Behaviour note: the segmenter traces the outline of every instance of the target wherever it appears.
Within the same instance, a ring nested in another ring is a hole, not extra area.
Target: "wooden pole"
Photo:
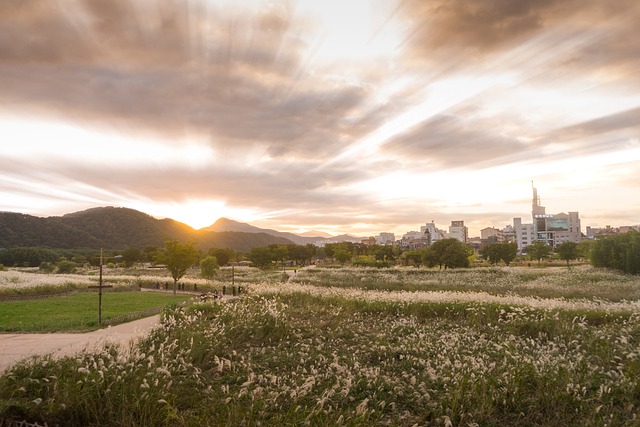
[[[103,250],[101,247],[100,258],[100,270],[99,283],[98,292],[99,298],[98,317],[99,325],[101,325],[102,313],[102,297],[103,275]]]
[[[97,288],[99,297],[98,306],[98,322],[101,327],[102,323],[102,290],[105,288],[111,288],[113,285],[103,285],[103,261],[104,263],[103,254],[103,250],[101,247],[100,256],[99,279],[99,284],[96,286],[88,286],[88,288],[95,289]]]

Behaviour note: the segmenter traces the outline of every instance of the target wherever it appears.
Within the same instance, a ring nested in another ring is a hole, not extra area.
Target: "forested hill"
[[[289,240],[262,233],[198,231],[182,223],[169,219],[158,220],[144,213],[129,208],[100,207],[61,216],[43,218],[18,213],[4,212],[0,213],[0,248],[21,247],[28,246],[72,249],[79,248],[99,248],[122,249],[130,247],[143,248],[147,246],[162,246],[167,239],[177,240],[183,242],[195,242],[198,248],[205,249],[213,247],[224,248],[229,247],[239,251],[247,251],[253,247],[274,244],[292,244]]]

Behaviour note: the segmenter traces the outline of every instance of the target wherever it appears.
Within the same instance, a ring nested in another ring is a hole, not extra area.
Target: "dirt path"
[[[70,333],[32,334],[0,334],[0,373],[2,373],[9,367],[18,361],[31,356],[51,354],[58,356],[73,355],[85,349],[89,350],[101,347],[105,342],[118,343],[125,345],[129,342],[144,335],[159,323],[160,315],[146,318],[106,328],[91,332],[74,334]]]

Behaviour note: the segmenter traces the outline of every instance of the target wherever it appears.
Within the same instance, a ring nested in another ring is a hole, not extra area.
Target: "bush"
[[[4,271],[6,269],[4,265],[2,264],[0,264],[0,271]]]
[[[73,262],[68,260],[63,260],[58,263],[57,268],[57,272],[61,274],[73,273],[75,272],[77,267],[76,263]]]
[[[56,266],[50,262],[44,261],[39,265],[39,270],[46,273],[52,273],[56,268]]]

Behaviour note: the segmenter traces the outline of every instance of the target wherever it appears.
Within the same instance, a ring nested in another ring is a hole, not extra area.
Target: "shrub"
[[[77,267],[76,263],[73,262],[68,260],[63,260],[58,263],[57,268],[58,268],[57,272],[61,274],[75,273]]]
[[[50,262],[44,261],[39,265],[39,270],[46,273],[52,273],[56,268],[56,266]]]

